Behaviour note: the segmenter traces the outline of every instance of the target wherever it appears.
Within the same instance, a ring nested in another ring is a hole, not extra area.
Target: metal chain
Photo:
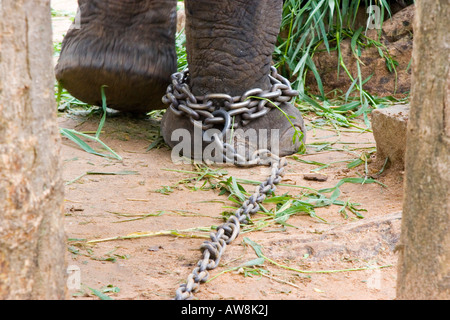
[[[168,104],[170,111],[179,116],[187,116],[193,125],[200,127],[203,131],[203,141],[214,143],[226,162],[241,166],[265,164],[271,165],[271,175],[257,187],[255,193],[246,200],[226,222],[218,227],[216,232],[210,234],[210,241],[206,241],[201,245],[202,257],[198,262],[191,274],[187,277],[187,281],[176,290],[175,300],[181,300],[192,299],[200,284],[206,282],[209,276],[208,271],[217,267],[224,252],[227,244],[231,243],[239,234],[241,224],[247,224],[251,215],[259,211],[259,204],[265,199],[267,195],[275,191],[276,186],[282,179],[287,162],[284,158],[280,158],[267,149],[261,149],[254,152],[248,159],[243,155],[239,154],[232,145],[224,142],[224,136],[227,130],[235,129],[240,125],[245,126],[251,121],[265,115],[273,108],[291,101],[293,97],[298,95],[297,91],[293,90],[288,80],[278,74],[277,69],[271,66],[271,72],[269,76],[271,87],[268,91],[257,88],[246,91],[242,96],[232,96],[221,93],[214,93],[203,96],[194,96],[189,87],[189,73],[187,69],[172,75],[172,84],[168,86],[166,94],[163,98],[163,103]],[[206,135],[207,131],[216,125],[223,125],[221,134],[215,133],[211,136]],[[239,116],[240,121],[232,124],[231,117]],[[222,106],[218,109],[214,103],[218,100],[222,101]]]
[[[259,165],[270,165],[274,160],[279,161],[279,157],[271,152],[269,149],[259,149],[255,151],[250,155],[248,159],[243,155],[238,153],[234,147],[230,144],[225,142],[221,134],[216,133],[212,135],[212,139],[216,146],[216,150],[222,151],[223,163],[232,163],[237,166],[244,167]]]
[[[272,87],[268,90],[263,90],[259,88],[250,89],[241,96],[233,96],[221,93],[212,93],[202,96],[194,96],[189,87],[189,69],[173,74],[171,78],[172,82],[167,89],[166,94],[163,98],[163,103],[168,104],[171,111],[177,115],[184,115],[188,117],[192,123],[201,121],[203,130],[211,129],[215,125],[224,123],[224,117],[212,115],[216,108],[214,105],[214,100],[223,100],[223,109],[227,111],[230,117],[241,115],[240,125],[246,126],[250,121],[263,116],[276,106],[289,102],[294,97],[298,95],[297,91],[292,89],[289,81],[278,73],[275,67],[272,66],[269,78]],[[233,130],[240,124],[236,123]]]
[[[276,184],[280,183],[284,174],[284,168],[287,164],[286,160],[283,158],[272,162],[271,173],[269,177],[257,187],[255,193],[246,200],[238,210],[223,224],[218,227],[215,233],[210,234],[210,241],[206,241],[201,245],[202,257],[198,262],[191,274],[187,277],[187,281],[176,290],[175,300],[185,300],[192,299],[194,294],[199,288],[200,283],[204,283],[208,280],[209,274],[208,270],[211,270],[217,267],[224,252],[227,245],[231,243],[240,233],[240,225],[248,223],[251,214],[256,213],[259,209],[259,204],[265,199],[267,195],[275,191]]]

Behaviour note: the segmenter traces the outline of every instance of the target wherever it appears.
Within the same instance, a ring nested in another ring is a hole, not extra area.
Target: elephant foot
[[[58,67],[57,79],[60,83],[71,95],[84,102],[93,105],[102,106],[101,86],[105,86],[104,90],[108,107],[120,111],[134,113],[145,113],[155,109],[161,109],[165,106],[161,103],[161,99],[167,85],[167,79],[163,77],[159,79],[150,75],[141,75],[135,74],[131,75],[125,70],[106,70],[101,67],[77,65],[72,66]]]
[[[160,102],[170,81],[170,75],[176,71],[175,33],[176,23],[176,0],[163,1],[157,0],[90,0],[92,1],[80,0],[80,23],[69,30],[63,41],[60,57],[55,70],[57,81],[75,97],[84,102],[95,105],[102,105],[101,87],[105,85],[105,93],[108,107],[121,111],[139,113],[166,107]]]
[[[251,121],[247,125],[232,129],[224,130],[224,124],[215,126],[209,129],[203,130],[201,122],[195,121],[183,114],[179,114],[172,108],[168,108],[162,120],[161,127],[161,133],[165,141],[172,149],[172,161],[177,162],[185,157],[201,162],[201,161],[242,165],[269,164],[272,159],[299,152],[304,145],[306,137],[306,131],[303,119],[300,112],[291,103],[282,103],[279,108],[273,108],[265,115]],[[230,119],[228,123],[239,122],[239,116],[234,119]],[[220,118],[220,114],[215,113],[216,119]]]
[[[265,115],[250,122],[246,125],[236,130],[232,137],[233,140],[227,139],[233,142],[235,150],[241,155],[245,155],[245,159],[253,159],[261,154],[261,152],[270,151],[272,155],[280,157],[296,153],[303,149],[306,138],[306,130],[302,116],[298,109],[289,103],[284,103],[278,108],[273,108]]]

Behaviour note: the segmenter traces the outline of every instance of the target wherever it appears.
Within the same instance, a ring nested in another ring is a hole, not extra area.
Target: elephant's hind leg
[[[197,114],[190,111],[183,106],[174,105],[167,110],[162,125],[162,133],[166,142],[173,147],[179,142],[172,137],[175,130],[185,128],[192,136],[194,132],[193,120],[203,120],[207,117],[211,118],[211,112],[218,109],[223,109],[234,116],[233,123],[239,123],[240,132],[235,129],[233,137],[236,147],[244,146],[246,156],[261,148],[267,148],[282,156],[297,152],[305,139],[305,129],[300,112],[286,100],[280,99],[275,108],[269,103],[264,104],[269,108],[262,108],[257,99],[249,105],[243,100],[233,101],[234,97],[241,97],[246,94],[253,95],[250,90],[255,88],[265,91],[277,90],[270,76],[272,57],[281,22],[282,0],[249,0],[245,1],[229,0],[186,0],[186,28],[189,77],[188,83],[194,96],[203,97],[213,93],[220,93],[225,95],[214,95],[221,98],[213,99],[213,108],[189,103]],[[215,119],[206,119],[212,123]],[[253,139],[257,143],[248,143]],[[204,112],[206,109],[210,114]]]

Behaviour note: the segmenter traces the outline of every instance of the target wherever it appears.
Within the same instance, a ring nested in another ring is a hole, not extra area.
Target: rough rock
[[[396,212],[383,216],[364,219],[350,223],[333,227],[321,233],[307,234],[303,236],[297,235],[292,238],[274,241],[264,244],[269,256],[278,259],[290,259],[294,260],[307,254],[309,261],[319,261],[325,259],[333,258],[339,260],[346,256],[357,257],[360,259],[370,259],[382,254],[394,252],[400,238],[401,226],[401,212]]]
[[[404,162],[406,143],[407,124],[409,116],[409,105],[396,105],[383,109],[377,109],[372,112],[372,127],[377,149],[377,160],[384,162],[386,158],[389,158],[390,165],[397,168],[400,170],[404,170]]]
[[[410,91],[411,75],[411,70],[410,65],[413,43],[413,27],[414,5],[410,5],[383,22],[381,36],[379,40],[385,47],[390,56],[399,64],[396,67],[396,73],[389,71],[385,58],[380,55],[379,49],[373,45],[361,48],[360,64],[362,79],[366,79],[371,76],[370,80],[362,86],[363,88],[372,94],[379,96],[397,96],[401,97]],[[336,50],[329,53],[325,51],[316,53],[313,59],[322,80],[325,93],[338,89],[343,93],[347,92],[352,82],[341,65],[339,68],[338,52]],[[351,39],[348,38],[341,41],[340,45],[342,58],[345,65],[353,77],[357,77],[358,73],[357,60],[354,55],[351,45]],[[316,80],[312,72],[308,72],[306,79],[306,84],[312,92],[318,93]],[[378,39],[378,30],[367,30],[366,36],[372,39]],[[335,43],[330,43],[331,48],[337,45]],[[387,54],[385,49],[383,49],[383,55]]]

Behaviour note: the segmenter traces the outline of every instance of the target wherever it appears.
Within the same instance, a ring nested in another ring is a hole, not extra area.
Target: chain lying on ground
[[[177,289],[175,299],[179,300],[192,299],[200,284],[206,282],[209,276],[208,271],[217,267],[227,244],[231,243],[238,235],[240,231],[240,225],[248,223],[250,216],[259,210],[259,205],[266,197],[276,189],[275,185],[280,182],[284,174],[284,168],[287,163],[285,159],[281,159],[266,149],[259,149],[247,158],[243,155],[239,154],[231,144],[226,143],[223,139],[226,131],[240,126],[245,126],[251,121],[265,115],[273,108],[291,101],[293,97],[298,95],[297,91],[293,90],[288,80],[278,74],[276,68],[271,67],[271,72],[269,76],[271,87],[268,91],[257,88],[246,91],[242,96],[231,96],[227,94],[217,93],[208,94],[204,96],[194,96],[189,87],[189,70],[172,74],[172,84],[168,86],[166,94],[163,98],[163,102],[169,105],[170,111],[179,116],[187,116],[194,126],[200,127],[203,131],[203,141],[215,143],[225,162],[241,165],[271,164],[271,174],[242,205],[226,222],[218,227],[216,232],[210,234],[211,241],[206,241],[201,245],[202,257],[198,262],[197,266],[188,277],[186,282]],[[206,131],[218,125],[222,125],[222,134],[215,133],[208,137]],[[240,121],[232,124],[231,118],[239,115]],[[218,100],[222,104],[217,108]]]
[[[193,298],[193,294],[198,290],[200,283],[204,283],[208,280],[209,274],[208,270],[211,270],[217,267],[227,244],[229,244],[240,234],[240,225],[248,223],[250,215],[256,213],[259,209],[259,204],[265,199],[267,195],[275,191],[276,184],[280,183],[284,174],[284,168],[287,163],[283,157],[282,159],[277,159],[272,162],[271,173],[267,180],[262,183],[257,187],[256,192],[245,201],[239,209],[223,224],[217,227],[217,231],[210,234],[211,241],[206,241],[201,245],[202,257],[198,262],[197,266],[187,278],[187,282],[181,285],[176,291],[175,300],[185,300]]]

